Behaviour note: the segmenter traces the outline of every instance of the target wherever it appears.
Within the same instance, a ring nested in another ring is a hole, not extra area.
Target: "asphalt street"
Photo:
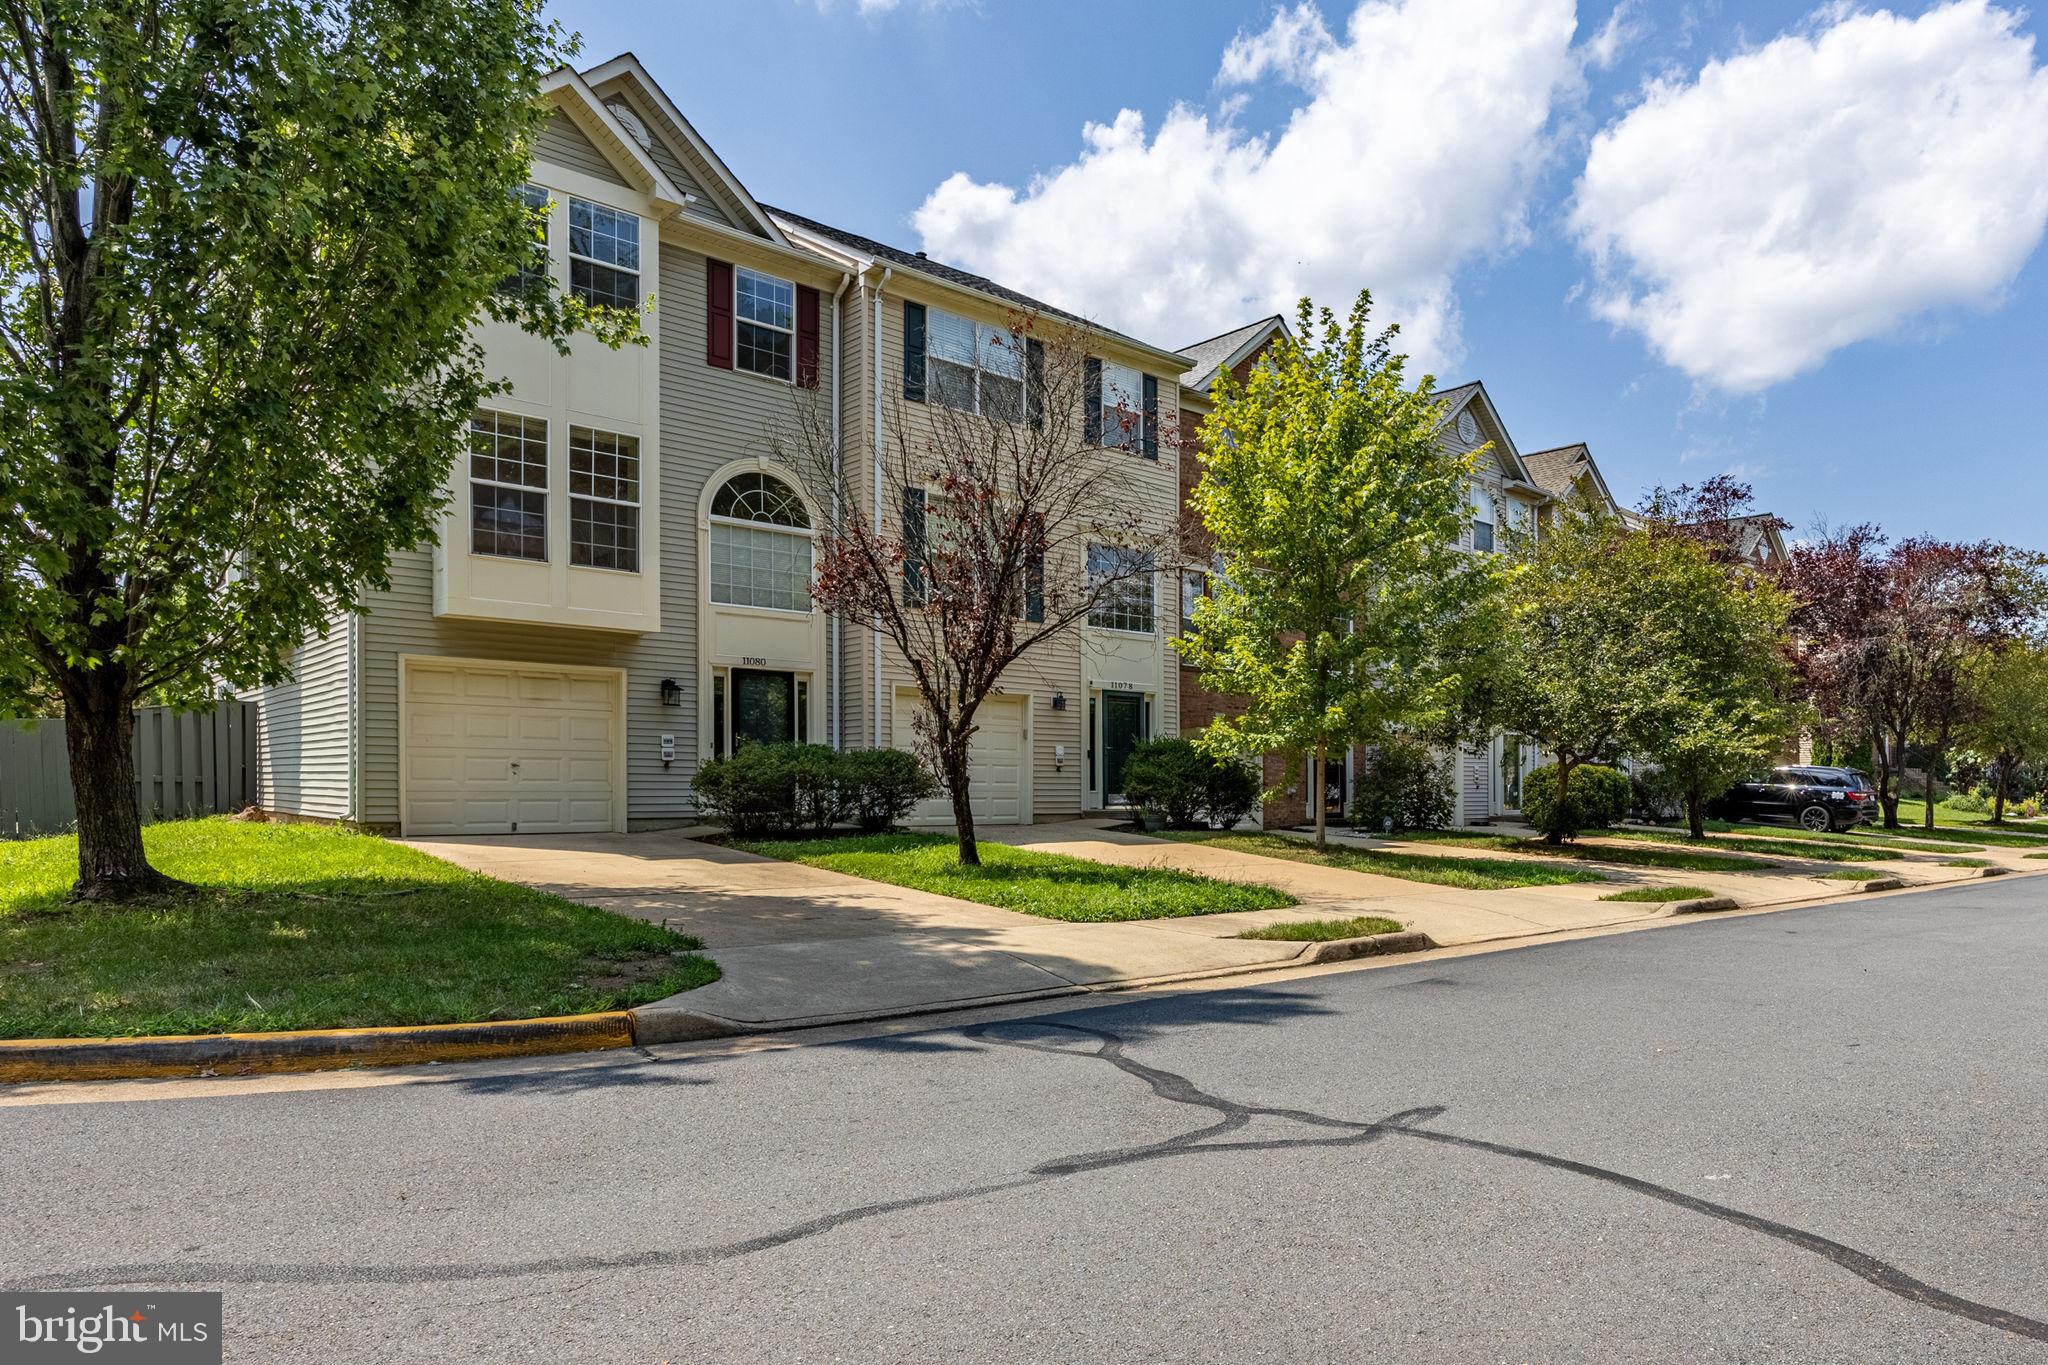
[[[129,1087],[93,1101],[0,1104],[0,1281],[13,1288],[141,1284],[226,1291],[228,1359],[254,1361],[1535,1361],[2048,1362],[2048,882],[2030,878],[1209,991],[1135,996],[786,1047],[728,1046],[338,1078]]]

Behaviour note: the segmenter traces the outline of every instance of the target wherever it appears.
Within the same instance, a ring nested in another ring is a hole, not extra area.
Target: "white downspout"
[[[832,450],[832,525],[835,535],[840,524],[842,469],[841,375],[843,327],[841,301],[853,275],[843,272],[832,301],[832,386],[831,390]],[[841,623],[839,613],[828,616],[828,657],[830,672],[828,697],[827,744],[834,749],[842,748],[841,735],[844,659],[841,648]]]
[[[871,313],[870,342],[873,355],[873,439],[872,534],[878,535],[883,524],[882,493],[882,462],[883,458],[882,403],[881,307],[883,291],[893,275],[893,267],[885,267],[875,287]],[[882,647],[878,619],[871,624],[872,641],[872,690],[871,747],[882,747]]]

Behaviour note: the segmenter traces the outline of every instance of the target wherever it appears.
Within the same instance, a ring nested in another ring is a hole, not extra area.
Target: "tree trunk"
[[[1319,742],[1314,761],[1310,797],[1314,807],[1315,847],[1319,853],[1327,853],[1326,823],[1327,783],[1324,748]]]
[[[1880,767],[1879,799],[1883,814],[1883,829],[1899,830],[1898,808],[1900,800],[1899,784],[1905,757],[1904,737],[1900,735],[1897,742],[1895,768],[1890,742],[1880,739],[1879,748],[1884,757]]]
[[[2002,754],[1994,763],[1994,805],[1991,824],[2004,824],[2003,815],[2005,805],[2006,789],[2009,781],[2010,765]]]
[[[1945,743],[1937,743],[1931,752],[1928,763],[1923,768],[1925,782],[1924,791],[1924,828],[1930,830],[1935,828],[1936,773],[1941,765],[1941,760],[1945,750]]]
[[[1688,787],[1686,798],[1688,829],[1691,838],[1703,840],[1706,836],[1704,825],[1704,794],[1698,786]]]
[[[182,885],[151,868],[142,844],[132,745],[133,717],[126,691],[126,669],[111,663],[77,676],[67,695],[65,737],[74,797],[78,843],[78,879],[71,894],[77,900],[111,901],[170,890]]]
[[[945,783],[950,797],[956,826],[958,863],[963,866],[981,866],[971,801],[966,746],[964,739],[957,747],[957,752],[949,751],[941,756]]]
[[[1568,762],[1560,755],[1556,762],[1557,776],[1557,786],[1552,828],[1544,832],[1544,843],[1554,846],[1561,846],[1564,841],[1561,823],[1568,798],[1568,785],[1572,769],[1577,764]]]

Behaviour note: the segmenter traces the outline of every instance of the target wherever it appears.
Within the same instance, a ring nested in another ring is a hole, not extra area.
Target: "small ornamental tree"
[[[1198,741],[1216,755],[1276,751],[1315,759],[1317,773],[1353,744],[1400,729],[1433,730],[1457,713],[1478,681],[1469,665],[1484,654],[1462,647],[1498,598],[1501,562],[1457,549],[1473,456],[1449,453],[1436,436],[1441,413],[1428,377],[1410,388],[1403,357],[1392,350],[1396,329],[1370,330],[1370,295],[1362,292],[1345,321],[1301,302],[1297,344],[1275,346],[1241,385],[1225,371],[1214,381],[1214,408],[1203,429],[1204,473],[1190,500],[1213,543],[1219,571],[1175,647],[1209,690],[1245,698],[1241,713],[1214,721]],[[1325,847],[1325,803],[1314,800],[1317,847]]]
[[[972,344],[980,350],[977,367],[932,363],[886,403],[881,450],[842,453],[828,406],[814,401],[801,406],[792,429],[773,434],[773,448],[816,489],[827,520],[818,537],[813,598],[824,609],[878,630],[917,689],[921,704],[913,720],[918,749],[946,790],[954,813],[960,864],[979,865],[969,757],[980,711],[1018,661],[1041,652],[1094,616],[1151,620],[1155,611],[1155,575],[1176,565],[1174,526],[1148,523],[1142,484],[1171,470],[1175,425],[1138,395],[1107,394],[1085,330],[1042,315],[1018,312],[1004,329],[979,329]]]
[[[0,528],[0,707],[19,713],[61,703],[76,806],[80,897],[111,898],[169,888],[142,850],[131,751],[132,709],[142,701],[197,702],[223,686],[283,682],[290,648],[386,583],[390,553],[431,539],[447,473],[475,403],[493,389],[470,326],[479,313],[520,321],[560,343],[585,316],[542,285],[495,292],[533,258],[536,218],[516,196],[539,119],[539,82],[563,49],[530,0],[258,0],[70,1],[9,5],[0,54],[0,477],[14,506]]]
[[[1988,758],[1993,796],[1992,824],[2003,823],[2006,802],[2024,765],[2048,756],[2048,640],[2034,637],[1972,655],[1963,668],[1963,685],[1971,698],[1969,717],[1958,738]]]

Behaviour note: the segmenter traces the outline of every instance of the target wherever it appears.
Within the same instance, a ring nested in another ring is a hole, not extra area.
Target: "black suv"
[[[1877,821],[1878,813],[1875,793],[1863,775],[1841,767],[1787,766],[1744,780],[1708,804],[1708,813],[1718,819],[1794,821],[1810,831],[1840,832],[1860,823]]]

